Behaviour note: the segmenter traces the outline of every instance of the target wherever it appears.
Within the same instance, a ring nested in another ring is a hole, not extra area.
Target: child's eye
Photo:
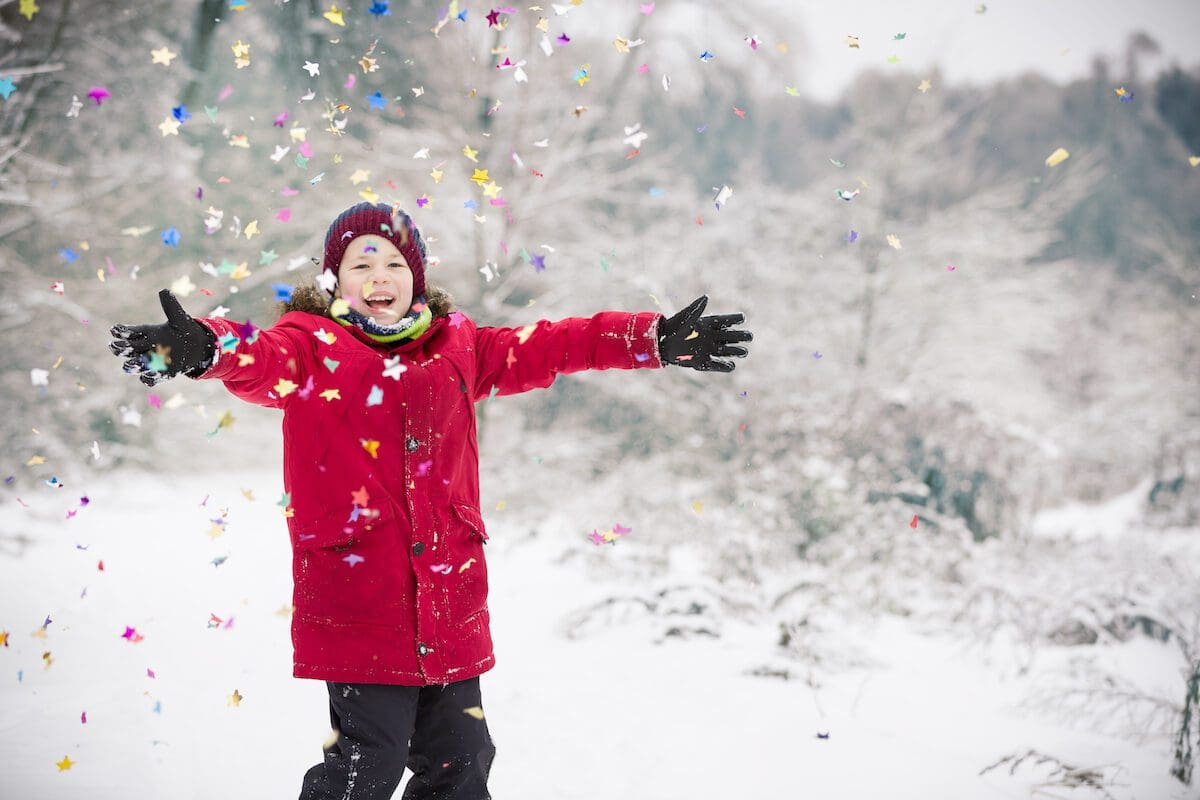
[[[407,266],[406,264],[398,262],[391,262],[390,264],[389,262],[389,267],[397,267],[406,268]]]

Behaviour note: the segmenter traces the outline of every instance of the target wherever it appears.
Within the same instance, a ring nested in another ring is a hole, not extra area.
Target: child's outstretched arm
[[[753,339],[749,331],[727,329],[745,319],[741,314],[701,317],[707,298],[703,296],[669,319],[656,312],[602,312],[589,318],[569,318],[555,322],[545,320],[520,328],[480,327],[476,333],[476,378],[473,397],[477,401],[493,394],[506,395],[550,386],[557,375],[585,370],[655,368],[671,364],[707,371],[731,372],[734,364],[713,357],[726,356],[745,357],[747,350],[730,343]]]
[[[127,357],[123,368],[150,387],[181,374],[194,378],[213,378],[222,380],[228,389],[242,399],[263,406],[282,407],[286,396],[304,382],[307,362],[302,347],[305,335],[282,324],[270,330],[255,329],[246,337],[240,325],[223,319],[194,319],[187,314],[169,290],[162,290],[159,295],[168,322],[157,325],[116,325],[110,330],[114,338],[109,347],[115,355]]]

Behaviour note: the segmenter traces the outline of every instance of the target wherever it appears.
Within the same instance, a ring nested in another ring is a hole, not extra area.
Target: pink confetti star
[[[94,86],[89,89],[87,96],[93,99],[99,107],[102,103],[102,101],[111,97],[110,93],[106,88],[98,86]]]

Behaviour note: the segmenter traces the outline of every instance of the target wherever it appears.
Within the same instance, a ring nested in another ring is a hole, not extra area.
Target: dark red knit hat
[[[402,254],[410,267],[413,277],[413,299],[425,294],[425,272],[426,248],[419,231],[410,216],[402,210],[388,204],[363,202],[346,209],[331,224],[325,237],[323,268],[337,278],[341,260],[350,242],[358,236],[368,234],[377,235],[390,241]]]

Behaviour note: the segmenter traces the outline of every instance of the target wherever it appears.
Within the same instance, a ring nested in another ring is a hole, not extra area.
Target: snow
[[[613,545],[596,547],[567,519],[539,518],[537,526],[484,509],[490,525],[491,606],[498,665],[482,678],[484,709],[498,750],[491,783],[495,798],[838,798],[1026,798],[1045,769],[979,771],[1008,755],[1036,748],[1077,766],[1106,767],[1114,798],[1188,798],[1168,773],[1167,737],[1126,737],[1051,715],[1027,700],[1062,660],[1052,651],[1028,665],[1001,636],[988,647],[893,616],[845,621],[831,636],[846,662],[793,679],[751,676],[778,633],[754,615],[704,618],[721,636],[664,637],[660,619],[617,605],[569,638],[566,627],[589,606],[663,587],[703,585],[704,543],[672,548],[665,570],[649,564],[651,530],[636,529]],[[304,771],[319,760],[329,725],[324,685],[292,678],[288,618],[278,612],[290,603],[290,559],[277,475],[248,471],[185,479],[125,474],[88,488],[91,503],[68,520],[62,510],[77,503],[67,487],[0,507],[0,532],[25,534],[31,542],[23,556],[0,558],[1,628],[10,632],[9,648],[0,648],[0,753],[6,766],[2,796],[60,799],[295,797]],[[1171,686],[1170,650],[1142,638],[1109,649],[1130,676]],[[1064,798],[1100,797],[1083,790],[1052,789]],[[227,525],[219,537],[208,535],[223,508]],[[143,641],[124,640],[126,626],[135,627]],[[210,629],[210,613],[233,623]],[[44,639],[30,636],[51,616]],[[66,756],[76,763],[65,772],[55,766]],[[236,708],[227,701],[236,689],[243,699]]]
[[[1074,502],[1038,513],[1031,527],[1031,532],[1036,536],[1051,538],[1066,536],[1081,540],[1099,538],[1110,541],[1118,539],[1137,526],[1143,503],[1153,485],[1153,480],[1146,479],[1122,494],[1098,504]]]

